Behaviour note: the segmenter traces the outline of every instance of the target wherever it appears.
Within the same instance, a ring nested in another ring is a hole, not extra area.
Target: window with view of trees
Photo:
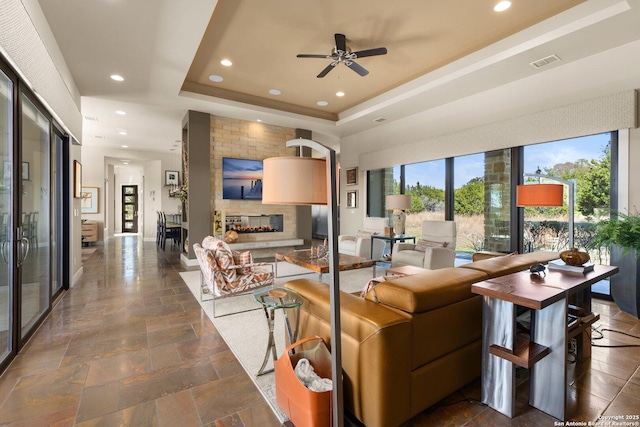
[[[407,212],[406,233],[420,238],[422,221],[433,219],[451,219],[456,221],[458,233],[457,247],[458,263],[467,261],[472,253],[481,250],[510,252],[522,244],[524,251],[545,250],[561,251],[568,248],[568,221],[567,186],[565,186],[565,203],[563,207],[544,208],[528,207],[524,209],[522,236],[511,236],[518,215],[511,199],[514,183],[518,177],[512,176],[512,155],[522,155],[523,162],[519,173],[537,173],[575,182],[574,230],[575,245],[583,251],[593,234],[596,221],[608,217],[610,209],[611,160],[612,143],[617,144],[617,132],[613,132],[571,139],[456,157],[449,164],[445,159],[388,168],[369,172],[369,216],[389,216],[384,206],[384,194],[411,194],[412,208]],[[589,252],[593,262],[609,264],[608,251],[602,248]],[[447,206],[447,188],[453,188],[453,206]],[[452,165],[452,182],[447,181],[447,164]],[[538,181],[539,177],[524,177],[525,182]]]

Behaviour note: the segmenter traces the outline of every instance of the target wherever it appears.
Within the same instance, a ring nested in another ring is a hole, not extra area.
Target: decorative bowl
[[[588,253],[579,251],[577,248],[571,248],[571,249],[564,251],[560,253],[560,258],[568,265],[576,266],[580,266],[584,264],[590,260],[590,257]]]

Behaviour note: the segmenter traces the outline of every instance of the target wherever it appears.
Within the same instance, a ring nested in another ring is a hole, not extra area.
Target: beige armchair
[[[274,281],[273,264],[269,263],[254,263],[250,252],[240,252],[231,250],[226,243],[212,236],[208,236],[203,240],[202,245],[198,243],[192,245],[201,270],[201,300],[213,299],[213,315],[217,318],[215,307],[216,299],[245,293],[264,286],[273,286]],[[262,308],[257,305],[256,309]]]
[[[454,266],[455,258],[456,236],[457,234],[455,221],[424,221],[422,224],[422,237],[416,244],[402,243],[396,243],[393,248],[392,261],[392,267],[410,265],[432,270]]]
[[[384,234],[385,227],[388,226],[389,219],[380,217],[366,217],[363,224],[363,230],[358,231],[355,235],[342,235],[338,236],[338,252],[344,254],[356,256],[368,259],[378,260],[382,257],[386,243],[384,240],[374,239],[370,238],[372,234]]]

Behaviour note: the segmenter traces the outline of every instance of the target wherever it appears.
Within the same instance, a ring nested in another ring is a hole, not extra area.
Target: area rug
[[[287,421],[287,417],[276,404],[275,397],[275,381],[273,372],[256,377],[264,358],[268,343],[268,328],[264,312],[250,294],[234,297],[221,299],[216,302],[216,312],[219,317],[213,318],[213,302],[209,300],[202,301],[200,294],[200,270],[179,273],[187,285],[242,366],[257,387],[281,422]],[[351,293],[359,292],[373,276],[373,267],[361,269],[340,272],[340,282],[341,290]],[[286,281],[298,278],[310,278],[318,281],[318,274],[307,269],[284,262],[278,262],[278,275],[287,277],[278,277],[275,281],[275,286],[282,286]],[[281,355],[285,348],[284,337],[284,322],[282,310],[275,310],[275,327],[274,331],[277,354]],[[329,283],[329,274],[324,274],[322,282]],[[273,362],[270,357],[266,368],[273,368]],[[225,316],[220,315],[239,311],[245,311]]]

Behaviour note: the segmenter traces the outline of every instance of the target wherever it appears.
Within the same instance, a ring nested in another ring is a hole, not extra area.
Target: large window
[[[405,184],[404,193],[411,196],[411,210],[407,212],[407,216],[405,228],[405,234],[411,235],[420,238],[422,234],[422,222],[426,220],[445,220],[445,159],[433,161],[413,164],[404,166],[404,180]],[[395,194],[401,193],[398,187],[398,191],[394,191]]]
[[[421,237],[421,225],[424,220],[456,220],[458,264],[470,259],[470,254],[479,250],[510,252],[521,246],[525,252],[537,250],[561,251],[569,248],[568,237],[569,212],[568,205],[568,186],[565,186],[565,202],[563,207],[525,207],[521,236],[515,232],[519,229],[518,212],[511,197],[515,194],[514,184],[522,173],[525,183],[554,182],[543,175],[575,182],[574,225],[575,246],[583,250],[591,238],[595,221],[609,216],[611,172],[611,148],[614,143],[617,148],[617,132],[591,136],[425,162],[369,171],[368,199],[370,216],[389,216],[383,202],[386,194],[410,194],[413,206],[407,213],[406,234]],[[590,252],[593,262],[609,264],[608,251],[601,249]]]

